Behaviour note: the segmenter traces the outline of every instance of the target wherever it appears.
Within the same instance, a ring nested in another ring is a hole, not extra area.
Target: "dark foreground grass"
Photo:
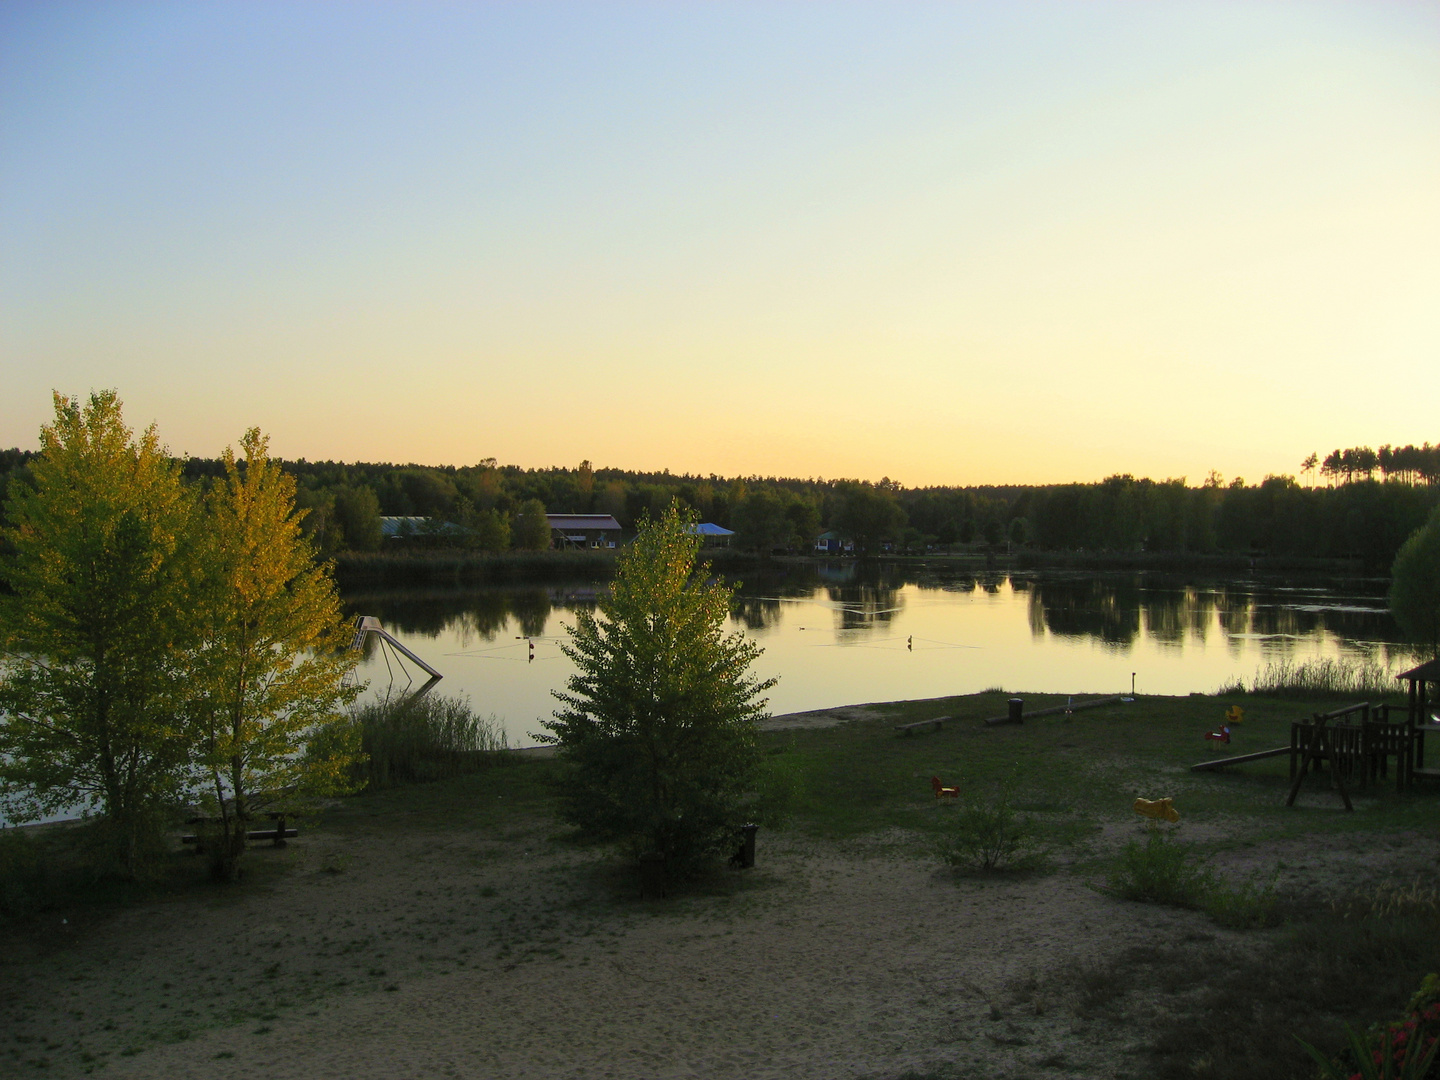
[[[1242,1080],[1314,1080],[1316,1068],[1295,1037],[1334,1053],[1345,1044],[1345,1024],[1362,1031],[1373,1022],[1396,1018],[1425,975],[1440,970],[1440,912],[1431,893],[1410,891],[1409,902],[1393,903],[1397,890],[1381,885],[1362,890],[1339,902],[1290,907],[1285,928],[1269,938],[1241,948],[1201,934],[1168,946],[1133,948],[1102,963],[1071,972],[1081,992],[1081,1015],[1092,1021],[1121,1027],[1134,1022],[1134,1011],[1159,997],[1168,1006],[1149,1018],[1151,1075],[1161,1080],[1208,1077]]]

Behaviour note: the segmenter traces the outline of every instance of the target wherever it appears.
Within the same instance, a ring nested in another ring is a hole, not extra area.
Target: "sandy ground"
[[[1085,875],[1063,866],[1049,875],[1003,878],[956,875],[900,834],[834,843],[787,832],[762,833],[755,869],[722,871],[700,887],[661,899],[638,899],[630,871],[611,856],[557,840],[555,822],[533,817],[496,830],[425,830],[353,817],[342,826],[309,830],[286,850],[256,848],[246,889],[230,892],[202,889],[175,900],[126,909],[85,925],[48,924],[0,939],[0,1075],[235,1078],[540,1078],[882,1080],[949,1078],[1145,1077],[1146,1019],[1167,1009],[1168,987],[1138,988],[1122,1027],[1082,1020],[1077,1012],[1076,967],[1149,943],[1208,942],[1248,949],[1261,947],[1265,934],[1221,931],[1200,913],[1121,902],[1094,891]],[[1312,839],[1241,847],[1223,857],[1220,868],[1239,872],[1283,866],[1281,887],[1324,893],[1436,857],[1436,839],[1415,837],[1331,839],[1320,856]],[[775,718],[776,726],[822,725],[874,715],[862,706]],[[1129,822],[1107,828],[1095,844],[1114,848],[1137,833]]]
[[[836,844],[776,833],[763,837],[756,869],[724,872],[699,892],[640,901],[612,859],[547,839],[543,821],[501,836],[461,832],[314,833],[283,851],[254,851],[256,886],[231,897],[209,894],[125,911],[91,927],[52,927],[56,939],[12,951],[0,973],[1,1074],[136,1077],[401,1078],[405,1077],[696,1078],[1100,1077],[1143,1076],[1143,1022],[1121,1035],[1077,1019],[1066,980],[1074,965],[1142,942],[1216,939],[1254,946],[1257,936],[1227,935],[1196,913],[1113,901],[1070,872],[1015,879],[960,877],[906,848],[899,837]],[[1384,870],[1385,852],[1335,850],[1330,865],[1293,851],[1301,884]],[[1288,853],[1275,847],[1239,853],[1234,861],[1270,864]]]
[[[779,731],[824,728],[855,721],[882,718],[889,711],[883,702],[867,705],[855,705],[772,716],[758,725],[761,730]]]

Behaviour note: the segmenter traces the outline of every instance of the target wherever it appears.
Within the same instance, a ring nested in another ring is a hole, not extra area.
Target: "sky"
[[[173,453],[212,456],[258,425],[281,457],[467,465],[489,457],[527,467],[577,464],[704,474],[892,478],[908,485],[1082,482],[1118,473],[1190,479],[1294,473],[1311,450],[1440,440],[1440,6],[1432,3],[620,3],[104,2],[6,0],[0,17],[0,446],[36,447],[52,396],[117,388],[134,427],[154,424]]]

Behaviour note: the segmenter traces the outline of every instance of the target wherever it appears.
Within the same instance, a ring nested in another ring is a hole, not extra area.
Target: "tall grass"
[[[1315,658],[1299,662],[1286,659],[1269,662],[1259,669],[1248,685],[1242,678],[1218,689],[1221,694],[1246,693],[1278,697],[1304,697],[1327,696],[1363,698],[1388,696],[1399,692],[1400,687],[1393,674],[1384,666],[1373,661],[1348,662],[1332,658]]]
[[[373,789],[448,778],[477,771],[499,760],[508,746],[503,730],[494,719],[475,715],[468,700],[438,696],[371,702],[356,709],[355,720],[361,730],[362,746],[367,758],[360,777]]]

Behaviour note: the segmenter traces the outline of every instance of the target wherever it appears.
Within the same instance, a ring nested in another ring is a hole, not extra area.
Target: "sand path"
[[[757,869],[729,873],[706,893],[643,903],[619,892],[624,883],[597,855],[550,844],[537,832],[506,837],[417,833],[379,847],[358,836],[316,838],[267,857],[293,864],[268,887],[232,900],[199,898],[125,912],[26,973],[6,1017],[50,1052],[46,1076],[84,1074],[83,1052],[115,1077],[298,1078],[493,1077],[602,1078],[891,1078],[914,1073],[995,1077],[1115,1076],[1130,1052],[1075,1020],[1048,977],[1071,959],[1212,928],[1195,913],[1115,903],[1068,874],[1004,881],[957,877],[888,843],[828,843],[772,833],[763,840]]]

